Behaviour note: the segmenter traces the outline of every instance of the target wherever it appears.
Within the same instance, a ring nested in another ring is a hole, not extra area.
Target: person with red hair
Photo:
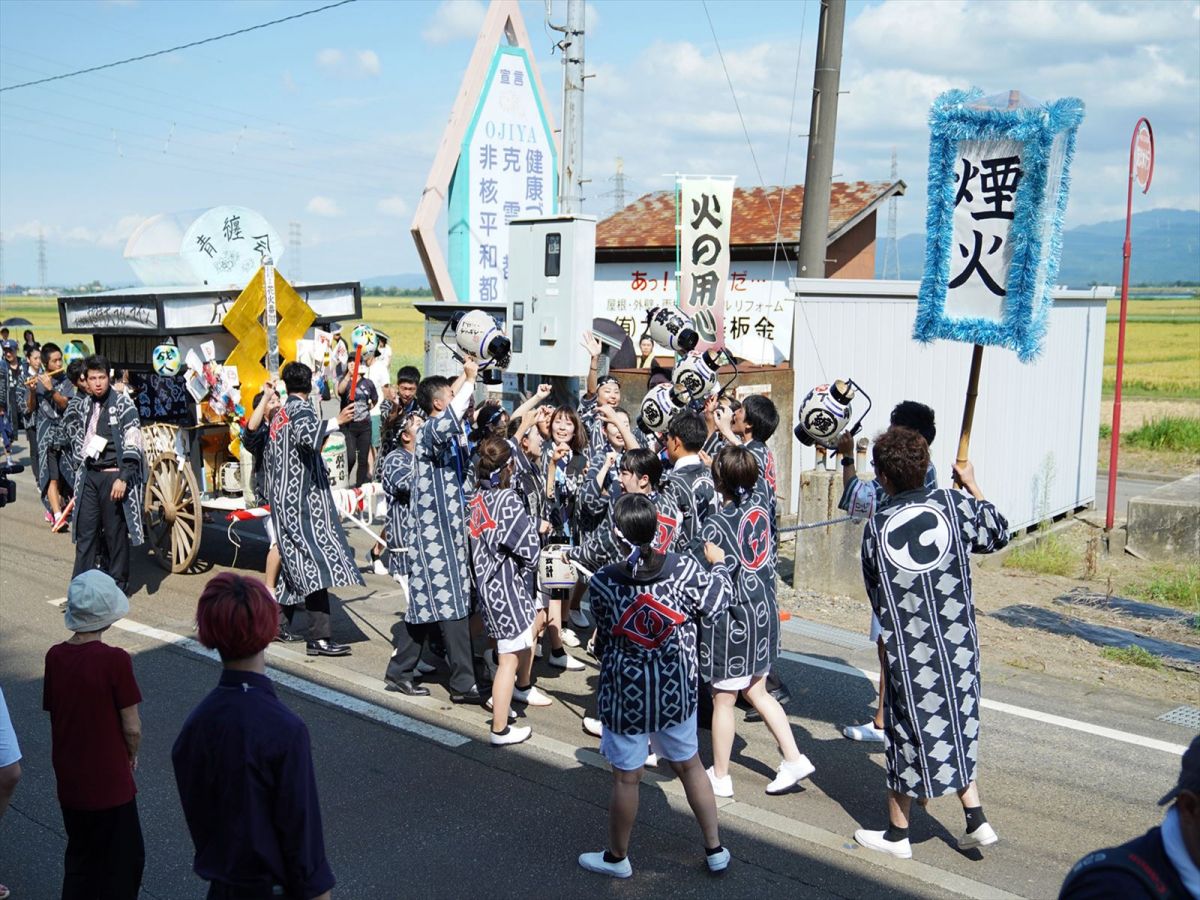
[[[257,579],[224,572],[210,579],[197,604],[197,624],[200,643],[218,651],[224,667],[218,684],[191,713],[173,747],[172,756],[177,787],[195,849],[194,872],[209,883],[209,898],[262,897],[328,898],[335,882],[325,851],[308,730],[302,720],[279,700],[265,671],[265,649],[277,634],[277,609],[267,586]]]

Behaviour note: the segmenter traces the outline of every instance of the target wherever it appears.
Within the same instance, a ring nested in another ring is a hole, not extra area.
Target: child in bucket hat
[[[135,797],[137,790],[134,778],[141,735],[138,705],[142,698],[127,651],[103,643],[102,633],[129,612],[129,600],[109,574],[93,569],[74,577],[68,589],[65,625],[73,636],[46,652],[42,707],[51,715],[53,764],[67,840],[62,896],[137,897],[144,868],[144,846]]]

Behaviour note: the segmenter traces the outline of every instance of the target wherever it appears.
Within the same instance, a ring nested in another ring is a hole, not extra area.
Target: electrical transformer
[[[584,216],[558,216],[536,219],[516,219],[510,222],[506,328],[511,344],[510,373],[573,377],[587,376],[590,358],[580,344],[583,332],[591,328],[593,313],[596,218]]]

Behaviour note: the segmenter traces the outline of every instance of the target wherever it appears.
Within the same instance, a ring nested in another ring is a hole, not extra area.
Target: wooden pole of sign
[[[983,346],[976,343],[974,346],[961,427],[956,460],[956,464],[960,465],[968,460],[969,446],[977,396],[982,362]]]

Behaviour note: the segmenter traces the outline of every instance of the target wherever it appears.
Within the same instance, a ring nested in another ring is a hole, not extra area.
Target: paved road
[[[1127,517],[1128,501],[1134,497],[1149,493],[1161,486],[1166,482],[1131,479],[1118,476],[1115,507],[1117,517],[1122,518]],[[1108,486],[1107,477],[1098,477],[1096,490],[1095,507],[1096,512],[1103,514],[1107,508],[1107,494]]]
[[[958,853],[952,842],[963,826],[956,801],[939,800],[913,822],[914,861],[892,861],[855,848],[850,836],[860,826],[883,827],[883,753],[841,739],[838,726],[868,716],[875,690],[859,670],[874,668],[874,650],[848,636],[830,632],[821,639],[786,630],[783,669],[794,694],[788,709],[798,741],[818,769],[803,791],[775,799],[762,794],[778,755],[762,725],[740,726],[733,772],[736,798],[722,803],[722,833],[736,860],[726,877],[713,881],[703,870],[696,831],[675,780],[649,775],[633,844],[634,880],[619,886],[576,869],[577,852],[603,846],[608,778],[593,741],[578,729],[597,677],[593,663],[581,674],[539,670],[539,684],[559,702],[529,715],[536,737],[521,747],[494,750],[485,744],[487,719],[482,710],[453,707],[439,683],[432,698],[405,699],[381,690],[390,632],[403,601],[390,580],[368,574],[368,588],[342,592],[334,636],[355,646],[353,657],[317,661],[275,644],[268,659],[284,700],[306,720],[312,733],[328,848],[341,897],[460,896],[469,893],[583,895],[825,897],[1053,896],[1068,865],[1088,850],[1139,833],[1157,821],[1156,799],[1173,783],[1189,732],[1154,718],[1171,707],[1046,679],[986,658],[980,782],[988,815],[1003,840],[985,855]],[[25,753],[25,777],[0,828],[0,878],[20,898],[54,897],[60,878],[64,839],[49,760],[49,725],[40,705],[42,659],[48,646],[66,636],[54,601],[64,596],[73,556],[69,538],[46,533],[27,490],[17,505],[0,511],[0,674]],[[146,896],[203,897],[203,885],[190,874],[191,849],[170,774],[169,748],[187,712],[215,682],[218,668],[190,640],[195,599],[207,577],[234,562],[223,523],[207,527],[201,558],[216,564],[207,574],[167,576],[136,550],[131,614],[109,638],[129,650],[146,700],[142,712],[146,732],[138,778],[147,849]],[[251,529],[244,530],[237,564],[261,569],[264,546]],[[710,759],[703,731],[702,756]]]

